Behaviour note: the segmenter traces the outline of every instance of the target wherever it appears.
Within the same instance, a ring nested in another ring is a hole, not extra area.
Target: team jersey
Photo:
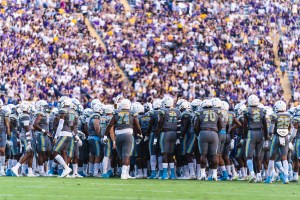
[[[59,114],[63,114],[65,115],[64,118],[64,122],[63,126],[62,131],[71,132],[72,128],[77,130],[78,126],[78,116],[75,110],[68,108],[63,108],[59,110]]]
[[[95,120],[99,120],[99,127],[100,125],[100,119],[101,117],[99,113],[94,113],[89,117],[88,122],[88,132],[89,136],[97,136],[96,130],[94,124]]]
[[[42,118],[38,124],[40,127],[48,132],[49,132],[49,114],[44,112],[38,111],[36,114],[36,116],[41,115],[42,117]]]
[[[10,129],[12,133],[18,133],[19,131],[18,116],[16,114],[12,114],[9,116],[10,124]]]
[[[113,116],[111,116],[103,115],[105,116],[101,116],[100,121],[101,135],[101,136],[105,136],[104,135],[106,131],[106,129],[112,117]]]
[[[222,121],[222,131],[225,131],[226,133],[226,128],[228,123],[229,123],[228,111],[222,109],[220,110],[221,114],[222,118],[221,117]]]
[[[199,112],[200,127],[200,131],[203,130],[210,130],[218,132],[218,119],[220,115],[221,117],[221,112],[219,110],[212,108],[204,108],[203,110]]]
[[[118,110],[114,115],[116,120],[115,129],[116,130],[121,130],[128,129],[133,129],[133,125],[134,117],[138,116],[131,110]]]
[[[248,128],[249,130],[262,129],[263,125],[263,121],[265,117],[265,113],[263,108],[255,107],[247,107],[249,108],[244,111],[244,117],[247,118],[248,124]]]
[[[9,117],[9,113],[6,111],[2,109],[1,111],[0,109],[0,133],[6,130],[5,122],[5,118],[8,117]]]
[[[293,124],[298,124],[300,128],[300,126],[300,116],[297,116],[293,118]],[[297,130],[296,137],[294,138],[299,139],[300,139],[300,129],[299,127]]]
[[[192,134],[194,133],[194,129],[193,120],[194,114],[186,110],[182,112],[181,115],[181,121],[183,124],[183,120],[187,121],[188,125],[187,123],[188,128],[187,132]],[[181,130],[182,132],[183,130],[183,125],[182,123]]]
[[[275,124],[274,133],[275,134],[282,136],[287,136],[289,132],[289,128],[291,124],[291,116],[290,114],[286,112],[281,112],[283,113],[278,113],[270,115],[271,122]]]
[[[24,113],[20,114],[20,115],[18,119],[20,130],[20,138],[24,138],[26,137],[25,134],[26,132],[25,127],[27,126],[31,126],[31,122],[30,118],[31,119],[29,114]]]
[[[158,123],[159,111],[160,110],[153,110],[146,113],[146,115],[147,115],[151,118],[149,119],[153,119],[153,123],[151,128],[152,128],[151,132],[156,132]]]
[[[170,108],[164,108],[159,111],[159,118],[161,114],[164,119],[163,126],[163,131],[177,131],[178,126],[178,122],[180,122],[180,111],[178,109]]]
[[[149,125],[150,120],[150,116],[146,114],[138,114],[137,117],[139,121],[139,122],[142,132],[143,135],[146,135],[147,129]]]

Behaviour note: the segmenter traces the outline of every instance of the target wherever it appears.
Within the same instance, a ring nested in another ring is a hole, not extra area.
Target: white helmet
[[[144,106],[140,104],[139,106],[138,104],[138,108],[137,113],[144,113],[145,111],[145,107]]]
[[[54,107],[51,111],[51,114],[54,115],[58,114],[59,109],[58,111],[58,109]]]
[[[3,106],[3,102],[0,98],[0,110],[1,110]]]
[[[31,104],[28,102],[22,102],[20,106],[20,108],[21,112],[25,112],[30,113],[31,109],[31,105],[30,107]]]
[[[162,101],[163,106],[166,107],[173,107],[174,103],[174,101],[172,97],[168,96],[166,97],[164,97],[164,99]]]
[[[224,110],[228,111],[229,109],[229,104],[225,101],[220,102],[222,103],[221,108]]]
[[[183,102],[187,102],[187,100],[185,99],[180,99],[176,102],[176,106],[175,104],[176,108],[180,109],[179,108],[179,107]]]
[[[199,99],[195,99],[190,103],[192,104],[190,104],[193,110],[196,111],[201,105],[202,101]]]
[[[93,106],[97,104],[101,104],[101,101],[98,99],[93,99],[91,102],[91,109],[93,109]]]
[[[120,102],[119,107],[120,105],[120,109],[125,109],[129,110],[131,106],[131,101],[128,99],[124,99]]]
[[[269,116],[273,114],[273,109],[269,106],[264,106],[264,110],[265,110],[267,116]]]
[[[284,111],[286,111],[286,107],[287,107],[285,102],[283,101],[277,101],[274,106],[274,108],[275,112]]]
[[[294,112],[294,116],[300,116],[300,105],[299,105],[295,108]]]
[[[64,100],[68,99],[70,97],[65,96],[61,96],[59,100],[58,101],[58,107],[61,107],[61,103],[62,104]]]
[[[190,107],[190,103],[186,101],[185,101],[180,104],[178,109],[180,110],[185,109],[189,109]]]
[[[113,114],[114,112],[114,106],[112,105],[105,105],[103,109],[104,109],[104,113],[107,114]]]
[[[259,98],[255,95],[251,95],[248,97],[247,104],[248,102],[248,106],[258,106],[259,104]]]
[[[74,98],[72,98],[72,103],[76,105],[76,106],[80,105],[80,101],[78,99]]]
[[[80,104],[77,106],[77,111],[80,113],[82,113],[84,110],[83,106]]]
[[[133,104],[132,102],[131,109],[132,110],[136,113],[138,113],[139,109],[139,106],[142,104],[139,102],[134,102]]]
[[[44,100],[40,100],[38,101],[37,101],[36,105],[36,109],[39,111],[45,111],[42,109],[46,106],[48,106],[48,103]]]
[[[88,117],[92,114],[93,110],[90,108],[86,108],[83,112],[83,114],[87,117]]]
[[[211,107],[213,106],[211,100],[207,99],[206,99],[202,101],[201,106],[202,108]]]
[[[10,115],[11,114],[11,110],[9,106],[7,105],[5,106],[3,106],[2,109],[8,113]]]
[[[61,106],[62,108],[67,107],[72,107],[73,105],[72,100],[69,98],[65,99],[61,104]]]
[[[152,110],[152,104],[148,102],[143,105],[144,109],[144,112],[147,112]]]
[[[238,115],[242,115],[245,109],[246,111],[247,108],[245,104],[241,104],[239,107],[237,113],[238,111]]]
[[[124,98],[122,94],[119,94],[118,96],[113,99],[115,104],[119,104]]]
[[[265,106],[261,103],[259,103],[257,107],[260,108],[264,108]]]
[[[11,113],[14,114],[16,114],[16,111],[17,107],[13,104],[8,104],[7,106],[11,109]]]
[[[213,107],[217,108],[221,108],[222,104],[222,101],[218,98],[212,98],[211,101]]]
[[[160,109],[162,106],[162,100],[160,99],[155,99],[153,103],[153,109]]]
[[[102,114],[103,113],[102,106],[101,104],[96,104],[94,105],[93,106],[93,110],[95,113],[99,113]]]

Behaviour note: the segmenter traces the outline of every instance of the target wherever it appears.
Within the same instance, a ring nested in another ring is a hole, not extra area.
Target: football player
[[[277,101],[274,106],[275,113],[270,116],[271,122],[269,130],[269,135],[273,135],[270,150],[270,158],[268,167],[269,175],[266,181],[264,182],[268,183],[272,183],[272,179],[274,168],[274,161],[279,153],[280,153],[281,158],[283,165],[283,170],[284,174],[283,183],[286,184],[289,182],[288,175],[289,168],[287,158],[287,156],[289,148],[289,141],[288,137],[289,131],[291,127],[291,116],[290,114],[286,112],[286,103],[283,101]]]
[[[264,109],[259,107],[259,98],[255,95],[250,95],[247,100],[248,104],[248,108],[244,112],[244,120],[243,124],[244,130],[244,135],[243,139],[247,134],[246,152],[247,164],[250,174],[249,182],[262,182],[261,169],[261,162],[260,158],[261,150],[264,144],[264,138],[265,140],[265,146],[268,142],[269,138],[268,136],[267,125]],[[253,163],[253,155],[255,161],[257,176],[255,175]],[[253,154],[255,150],[255,155]]]
[[[3,108],[3,102],[0,98],[0,176],[4,176],[5,174],[4,168],[5,164],[5,153],[6,141],[8,135],[10,138],[10,130],[9,117],[9,113],[5,110]]]
[[[297,106],[293,113],[294,113],[294,116],[292,120],[293,127],[291,133],[291,135],[289,141],[292,142],[295,138],[295,148],[294,165],[294,172],[293,177],[291,181],[294,182],[298,182],[299,173],[300,159],[300,105],[298,106]]]

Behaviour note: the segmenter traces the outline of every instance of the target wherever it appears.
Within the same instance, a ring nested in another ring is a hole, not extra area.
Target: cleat
[[[11,170],[12,169],[7,169],[6,172],[6,176],[13,176],[13,174]]]
[[[63,170],[63,172],[60,177],[62,178],[67,176],[68,175],[72,172],[72,169],[68,167],[67,168]]]
[[[58,169],[58,175],[61,176],[63,172],[63,169]]]
[[[265,179],[264,183],[271,184],[272,182],[272,177],[270,176],[268,176],[266,180]]]
[[[106,178],[106,179],[110,178],[110,175],[107,173],[103,174],[102,173],[102,178]]]
[[[47,177],[48,175],[48,174],[44,172],[45,173],[39,173],[39,176],[43,177]]]
[[[47,172],[48,176],[52,177],[54,174],[53,170],[51,169]]]
[[[100,178],[102,177],[101,174],[95,174],[91,177]]]
[[[70,175],[68,175],[64,177],[67,178],[75,178]]]
[[[206,180],[211,181],[218,181],[218,178],[217,177],[213,177],[211,176]]]
[[[86,177],[87,175],[82,171],[77,173],[83,177]]]
[[[11,170],[11,171],[15,176],[19,177],[18,169],[16,167],[12,167]]]
[[[82,178],[84,177],[79,174],[74,174],[70,177],[75,178]]]
[[[152,170],[152,172],[150,176],[149,175],[148,179],[156,179],[157,177],[156,170]]]
[[[256,176],[254,175],[252,176],[250,176],[250,178],[248,182],[251,183],[255,182],[256,180]]]
[[[166,174],[164,174],[160,177],[158,178],[161,180],[167,180],[168,179],[168,175]]]
[[[159,178],[163,176],[163,170],[159,170],[158,178],[159,176]]]
[[[255,183],[261,183],[262,181],[262,177],[257,177],[255,181]]]
[[[284,175],[283,177],[283,181],[282,184],[288,184],[289,182],[288,175]]]
[[[36,175],[32,173],[29,173],[28,172],[27,177],[38,177]]]
[[[121,176],[122,181],[123,180],[127,180],[128,178],[127,174],[126,173],[122,173]]]
[[[134,177],[137,179],[143,179],[143,174],[139,174]]]
[[[137,178],[129,175],[128,176],[127,174],[127,179],[135,179]]]

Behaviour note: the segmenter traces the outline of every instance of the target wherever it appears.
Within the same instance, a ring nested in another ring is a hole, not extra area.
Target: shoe
[[[110,178],[110,175],[107,173],[103,174],[102,173],[102,178]]]
[[[12,167],[11,170],[11,171],[15,176],[19,177],[18,169],[16,167]]]
[[[160,177],[158,178],[162,180],[167,180],[168,179],[168,175],[165,173]]]
[[[206,180],[211,181],[218,181],[218,178],[217,177],[213,177],[211,176]]]
[[[158,178],[161,178],[163,175],[163,170],[159,170]]]
[[[134,177],[137,179],[142,179],[143,178],[143,174],[139,174]]]
[[[250,176],[250,178],[248,182],[251,183],[255,182],[256,180],[256,176],[254,175],[252,176]]]
[[[72,171],[72,169],[68,167],[64,169],[62,175],[61,173],[61,177],[65,177],[71,173]]]
[[[123,180],[127,180],[128,179],[128,175],[126,173],[122,173],[121,176],[122,181]]]
[[[292,182],[298,182],[298,179],[294,177],[289,181]]]
[[[172,173],[172,171],[169,177],[171,180],[175,180],[176,178],[176,177],[175,173]]]
[[[28,172],[27,177],[38,177],[36,175],[32,173],[29,173]]]
[[[62,175],[64,170],[62,169],[58,169],[58,175],[61,176]]]
[[[207,178],[204,176],[200,176],[199,179],[197,177],[198,180],[205,181]]]
[[[50,175],[50,177],[54,175],[54,172],[52,168],[50,170],[49,169],[47,173],[49,177]]]
[[[87,175],[82,171],[77,173],[83,177],[86,177]]]
[[[261,183],[262,181],[262,177],[257,177],[255,181],[255,183]]]
[[[127,179],[136,179],[136,177],[130,176],[128,173],[127,175]]]
[[[12,169],[7,169],[6,172],[6,176],[13,176],[13,174],[11,170]]]
[[[148,179],[156,179],[157,177],[156,170],[152,170],[152,172],[150,176],[149,175]]]
[[[281,180],[282,182],[284,179],[284,174],[280,172],[279,175],[280,180],[278,180],[279,182]]]
[[[229,177],[227,171],[224,171],[223,170],[222,175],[219,180],[224,181],[230,180],[229,179]]]
[[[112,170],[108,170],[107,173],[109,176],[109,177],[113,177],[113,171]]]
[[[283,182],[281,183],[285,184],[288,184],[289,182],[288,175],[284,175],[283,178]]]
[[[72,174],[72,176],[70,177],[75,178],[82,178],[84,177],[79,174]]]
[[[39,176],[43,177],[47,177],[49,175],[47,173],[43,172],[44,173],[39,173]]]
[[[272,182],[272,177],[270,176],[268,176],[266,180],[265,179],[264,183],[271,184]]]

